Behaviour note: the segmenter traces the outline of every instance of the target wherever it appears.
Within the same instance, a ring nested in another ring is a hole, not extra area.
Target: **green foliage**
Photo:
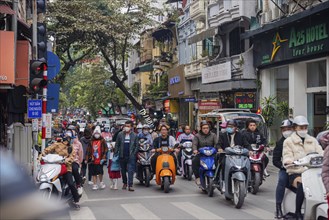
[[[155,99],[163,97],[164,95],[168,90],[168,75],[166,74],[162,74],[164,75],[161,75],[159,83],[152,83],[148,86],[148,90],[146,95],[151,98]]]
[[[269,97],[265,97],[261,100],[262,114],[265,120],[266,125],[269,127],[271,127],[273,124],[276,112],[276,97],[270,96]]]
[[[141,88],[140,87],[140,83],[136,82],[133,84],[131,90],[132,88],[132,93],[134,97],[137,97],[141,95],[140,92]]]
[[[287,101],[283,101],[277,104],[277,112],[278,116],[282,119],[285,119],[289,117],[289,105]]]

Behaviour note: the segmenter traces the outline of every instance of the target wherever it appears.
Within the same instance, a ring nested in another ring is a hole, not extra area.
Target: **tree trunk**
[[[146,109],[139,103],[137,101],[132,95],[126,88],[119,78],[114,74],[111,77],[111,79],[115,82],[118,87],[125,95],[131,102],[134,106],[139,112],[143,117],[146,123],[151,126],[154,126],[153,121],[150,116],[146,113]]]

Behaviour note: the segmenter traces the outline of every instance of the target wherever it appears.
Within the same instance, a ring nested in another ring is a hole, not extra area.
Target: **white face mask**
[[[124,127],[124,131],[128,133],[128,131],[129,133],[131,129],[128,127]]]
[[[282,134],[284,138],[288,138],[293,132],[292,130],[288,130],[283,132],[282,133]]]
[[[94,136],[97,140],[98,139],[100,138],[100,134],[94,134]]]
[[[300,137],[305,138],[308,132],[308,130],[300,130],[298,131],[297,132],[297,133]]]
[[[149,132],[147,131],[143,131],[144,136],[145,135],[149,134]]]

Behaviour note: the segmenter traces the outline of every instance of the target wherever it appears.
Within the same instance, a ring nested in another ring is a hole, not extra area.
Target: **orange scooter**
[[[170,148],[167,146],[162,146],[162,147],[157,149],[157,152],[161,153],[160,154],[157,158],[156,163],[156,183],[161,186],[161,188],[165,193],[169,193],[170,185],[174,184],[176,177],[176,168],[174,160],[174,158],[170,153],[174,151],[174,149]]]

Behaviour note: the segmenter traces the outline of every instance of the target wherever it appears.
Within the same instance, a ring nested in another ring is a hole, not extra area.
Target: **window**
[[[244,40],[240,40],[240,35],[245,32],[243,27],[238,27],[236,28],[230,32],[229,36],[230,42],[229,40],[230,52],[230,56],[236,55],[241,53],[244,52],[245,44],[244,45]]]
[[[206,38],[208,39],[204,39],[202,43],[202,54],[205,56],[212,56],[213,46],[213,38]]]
[[[322,60],[317,62],[307,63],[307,87],[321,87],[326,86],[326,60]]]

